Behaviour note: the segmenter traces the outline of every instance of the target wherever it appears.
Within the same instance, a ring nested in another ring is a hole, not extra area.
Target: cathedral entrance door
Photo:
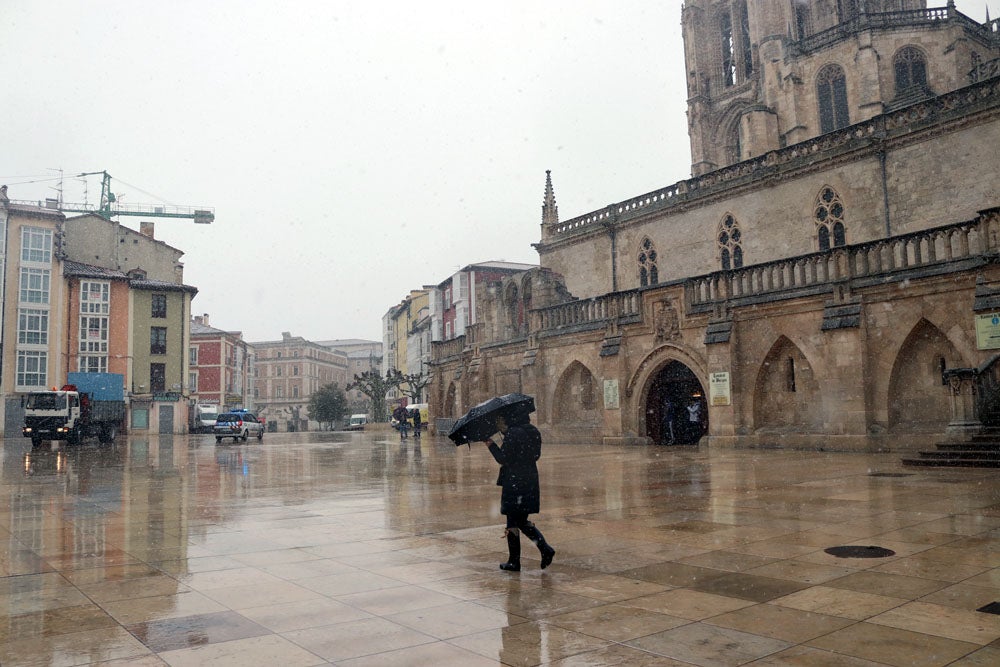
[[[708,421],[707,404],[703,387],[695,374],[684,364],[676,360],[668,363],[653,377],[646,403],[646,432],[655,444],[670,445],[686,445],[695,444],[707,430]]]

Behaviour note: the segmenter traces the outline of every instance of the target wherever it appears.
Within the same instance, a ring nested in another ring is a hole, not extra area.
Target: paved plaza
[[[91,445],[35,450],[19,439],[3,440],[0,497],[0,665],[90,665],[445,666],[752,665],[1000,665],[1000,615],[975,610],[1000,599],[1000,475],[990,470],[902,468],[898,456],[794,451],[544,444],[541,462],[542,513],[533,518],[557,551],[553,565],[541,572],[536,549],[525,540],[521,573],[502,573],[497,565],[506,558],[495,463],[483,445],[457,448],[443,438],[400,441],[394,432],[267,434],[262,444],[216,444],[211,435],[123,439],[110,449]],[[836,546],[879,546],[895,553],[883,558],[835,558],[823,550]]]

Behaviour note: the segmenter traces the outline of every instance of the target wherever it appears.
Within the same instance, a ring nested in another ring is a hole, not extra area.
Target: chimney
[[[202,324],[205,326],[210,326],[209,321],[209,314],[206,313],[201,316]]]
[[[142,221],[144,222],[140,222],[140,233],[145,236],[151,239],[154,239],[154,228],[155,226],[153,222]]]

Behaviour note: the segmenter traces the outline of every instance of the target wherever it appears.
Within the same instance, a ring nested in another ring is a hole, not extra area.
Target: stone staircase
[[[905,458],[901,461],[907,466],[1000,468],[1000,431],[990,430],[990,431],[974,435],[968,441],[959,443],[942,443],[937,445],[934,451],[918,451],[918,458]]]

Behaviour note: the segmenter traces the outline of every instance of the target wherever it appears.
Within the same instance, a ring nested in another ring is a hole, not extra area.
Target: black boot
[[[523,528],[523,532],[530,540],[536,544],[541,554],[541,569],[547,568],[551,563],[555,554],[555,550],[546,542],[544,537],[535,525],[530,523]]]
[[[512,528],[505,531],[508,546],[509,556],[508,561],[499,565],[500,569],[507,571],[520,571],[520,537],[518,529]]]

